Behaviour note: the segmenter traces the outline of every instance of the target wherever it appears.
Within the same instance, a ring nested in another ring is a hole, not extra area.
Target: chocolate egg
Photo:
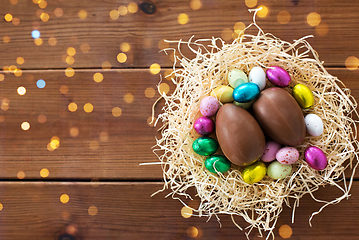
[[[286,91],[280,88],[268,88],[260,93],[258,98],[254,103],[252,107],[253,111],[253,115],[263,130],[266,135],[275,141],[283,145],[295,146],[303,142],[306,132],[306,128],[303,114],[301,108],[293,97]]]
[[[225,104],[218,111],[216,119],[216,131],[218,142],[225,156],[233,163],[240,166],[245,166],[250,164],[260,158],[265,148],[265,138],[263,132],[257,122],[249,112],[233,104]]]

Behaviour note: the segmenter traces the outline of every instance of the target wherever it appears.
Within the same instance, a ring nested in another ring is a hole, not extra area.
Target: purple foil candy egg
[[[209,135],[213,133],[215,129],[215,124],[213,120],[207,117],[203,116],[195,120],[194,124],[194,128],[197,133],[201,135]]]
[[[290,84],[291,80],[291,78],[287,71],[282,68],[278,66],[271,66],[271,67],[267,69],[266,74],[269,81],[276,86],[281,87],[286,87]]]
[[[321,170],[325,169],[328,163],[327,158],[325,154],[322,150],[317,147],[313,146],[311,146],[307,148],[304,153],[306,162],[307,162],[310,167],[316,170]]]

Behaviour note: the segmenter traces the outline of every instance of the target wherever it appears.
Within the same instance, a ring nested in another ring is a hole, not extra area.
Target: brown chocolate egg
[[[301,108],[293,97],[286,91],[280,88],[274,88],[269,88],[261,92],[258,98],[253,105],[253,115],[267,136],[279,143],[284,145],[295,146],[303,142],[306,132],[306,128],[303,114]]]
[[[230,103],[222,106],[217,113],[216,122],[216,133],[219,144],[224,155],[233,163],[240,166],[245,166],[250,164],[260,158],[265,148],[265,137],[258,123],[250,113],[242,108]]]

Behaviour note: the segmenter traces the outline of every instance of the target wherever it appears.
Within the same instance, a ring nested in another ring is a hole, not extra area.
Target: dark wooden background
[[[176,47],[172,44],[164,44],[162,39],[175,40],[187,40],[193,35],[197,38],[223,37],[229,42],[233,40],[230,36],[236,22],[251,23],[252,17],[246,5],[257,7],[262,4],[269,9],[268,16],[256,20],[265,31],[289,42],[307,35],[315,35],[309,41],[316,50],[330,73],[343,81],[352,91],[355,98],[359,100],[358,63],[354,60],[349,71],[345,63],[348,57],[359,57],[359,49],[357,43],[359,36],[359,1],[353,0],[267,0],[261,1],[203,0],[200,9],[194,7],[199,1],[156,0],[148,3],[151,7],[135,10],[133,6],[145,6],[142,1],[118,0],[2,0],[0,8],[0,70],[0,105],[0,238],[5,240],[36,239],[40,240],[63,239],[81,239],[244,239],[245,235],[233,225],[228,216],[220,216],[222,223],[221,229],[216,220],[196,217],[184,218],[180,215],[182,206],[177,200],[165,198],[166,192],[150,197],[152,193],[162,188],[162,173],[159,165],[139,166],[140,163],[158,161],[150,149],[155,143],[156,129],[148,125],[152,105],[159,95],[152,94],[161,76],[172,67],[171,57],[159,51],[164,47]],[[278,229],[283,225],[290,225],[293,233],[290,239],[357,239],[359,214],[359,178],[355,178],[351,197],[337,205],[328,207],[313,219],[313,228],[307,223],[311,214],[322,206],[306,196],[296,211],[295,223],[291,224],[291,209],[285,208],[274,231],[277,239],[282,239]],[[340,196],[340,192],[331,187],[326,187],[315,193],[316,197],[329,200]],[[319,26],[310,26],[307,22],[307,15],[313,12],[319,13],[321,20]],[[279,24],[277,16],[281,11],[287,11],[291,17],[287,24]],[[111,10],[116,10],[128,8],[129,12],[114,19],[110,17]],[[160,74],[152,74],[149,67],[156,62],[161,68]],[[188,23],[180,25],[177,19],[182,12],[188,16]],[[36,45],[31,34],[36,28],[42,34]],[[116,58],[119,53],[126,53],[127,60],[121,64]],[[94,82],[94,73],[103,74],[103,82]],[[40,78],[47,83],[42,90],[35,85]],[[93,111],[88,113],[83,110],[86,103],[92,103]],[[77,104],[77,110],[72,112],[67,108],[71,102]],[[26,87],[26,95],[20,95],[16,92],[19,87]],[[170,81],[164,80],[164,88],[174,89]],[[22,122],[28,122],[31,127],[26,131],[21,128]],[[190,206],[198,206],[199,200],[187,201]],[[113,115],[113,108],[121,110],[121,116]],[[68,203],[61,203],[61,196],[68,196]],[[55,141],[49,144],[55,135],[59,140],[58,149]],[[69,67],[74,74],[68,77],[65,73]],[[253,233],[251,239],[259,239],[257,233]],[[123,48],[123,43],[129,43],[130,49]],[[68,48],[77,50],[75,56]]]

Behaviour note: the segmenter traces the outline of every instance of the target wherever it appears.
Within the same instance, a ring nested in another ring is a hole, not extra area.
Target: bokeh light
[[[127,55],[124,53],[119,53],[117,56],[117,61],[121,63],[125,63],[127,60]]]
[[[34,39],[34,41],[35,45],[39,46],[42,45],[43,42],[41,38],[38,38]]]
[[[129,43],[125,42],[124,42],[120,44],[120,50],[123,52],[128,52],[130,50],[130,46]]]
[[[252,8],[256,6],[257,4],[257,0],[245,0],[245,3],[248,8]]]
[[[60,91],[62,94],[66,94],[68,91],[68,87],[66,85],[62,85],[61,87],[60,85]]]
[[[183,13],[182,13],[178,15],[177,20],[179,24],[183,25],[188,23],[189,22],[189,18],[187,14]]]
[[[320,14],[316,13],[317,12],[313,12],[309,14],[308,13],[307,19],[307,23],[311,26],[316,26],[320,24],[321,20],[321,18]]]
[[[242,32],[246,27],[244,23],[242,22],[237,22],[234,26],[234,32],[238,34]]]
[[[47,117],[45,115],[41,114],[42,115],[39,115],[37,119],[39,123],[45,123],[47,121]]]
[[[10,22],[12,21],[13,17],[12,15],[8,13],[8,15],[7,13],[4,17],[5,21]]]
[[[48,40],[48,44],[51,46],[55,46],[57,43],[57,39],[53,37],[50,37]]]
[[[287,11],[280,11],[277,16],[277,21],[281,24],[285,24],[289,23],[289,22],[291,18],[291,16],[289,12]]]
[[[75,72],[74,69],[69,67],[70,68],[66,68],[65,70],[65,74],[67,77],[71,77],[74,76]]]
[[[63,9],[59,8],[56,8],[54,11],[55,16],[58,17],[62,17],[63,15]]]
[[[315,31],[317,35],[321,36],[325,36],[327,35],[329,31],[329,27],[328,24],[321,22],[320,24],[315,27]]]
[[[136,3],[132,2],[128,4],[127,9],[128,7],[128,12],[132,13],[136,13],[138,10],[138,5]]]
[[[16,26],[20,24],[20,19],[16,17],[15,18],[14,17],[12,21],[13,25],[15,25]]]
[[[159,64],[155,63],[153,63],[150,67],[150,73],[154,75],[158,74],[161,70],[161,68]]]
[[[153,98],[155,95],[155,90],[153,88],[149,87],[150,88],[146,88],[145,92],[145,96],[148,98]]]
[[[85,19],[87,16],[87,12],[84,10],[80,10],[78,13],[78,17],[81,19]]]
[[[187,231],[186,230],[188,236],[192,238],[196,238],[197,237],[199,232],[197,228],[193,226],[192,226],[188,228]]]
[[[124,96],[124,101],[127,103],[132,103],[134,100],[134,96],[130,93],[126,93]]]
[[[98,141],[94,140],[92,141],[90,141],[89,146],[90,149],[93,150],[97,150],[99,148],[99,144]]]
[[[68,105],[68,110],[72,112],[75,112],[77,109],[78,108],[76,103],[73,102]]]
[[[258,17],[263,18],[267,16],[269,12],[269,10],[266,6],[262,5],[261,5],[257,7],[262,9],[258,11],[257,14]]]
[[[117,107],[114,107],[112,110],[112,114],[114,117],[118,117],[121,116],[122,112],[121,108]]]
[[[66,227],[66,233],[67,233],[71,235],[75,235],[77,230],[77,227],[73,225],[70,225]],[[63,239],[66,240],[66,239],[67,238]]]
[[[68,203],[70,198],[69,197],[67,194],[62,194],[60,197],[60,202],[63,203]]]
[[[126,15],[128,11],[126,6],[120,6],[118,9],[119,14],[122,16]]]
[[[70,129],[70,133],[71,137],[77,137],[79,134],[79,129],[76,127],[71,127]]]
[[[50,147],[54,149],[57,149],[60,145],[60,138],[57,136],[53,136],[50,141]]]
[[[94,81],[98,83],[103,81],[103,74],[96,72],[98,73],[95,73],[93,77]]]
[[[285,238],[289,238],[291,237],[293,232],[292,233],[292,228],[288,225],[282,225],[279,229],[279,234],[281,237],[287,239]]]
[[[76,53],[76,49],[72,47],[68,47],[66,52],[68,52],[66,53],[70,56],[74,56]]]
[[[345,61],[345,64],[346,68],[352,71],[357,69],[359,66],[359,59],[357,57],[353,56],[349,56]]]
[[[89,52],[90,48],[90,45],[87,43],[82,43],[80,47],[81,51],[84,53],[85,53]]]
[[[25,173],[23,171],[19,171],[17,174],[17,178],[20,179],[24,179],[25,177]]]
[[[232,40],[232,35],[233,33],[231,29],[227,28],[226,28],[222,30],[221,34],[221,38],[226,41]]]
[[[199,0],[191,0],[190,5],[191,9],[194,10],[199,10],[202,6],[202,2]]]
[[[22,57],[18,57],[16,60],[17,64],[22,65],[24,62],[24,58]]]
[[[175,76],[173,70],[166,70],[164,74],[165,78],[166,79],[171,81],[172,79],[170,78],[173,78]]]
[[[117,10],[111,10],[109,14],[111,19],[114,20],[118,19],[119,17],[119,11]]]
[[[192,216],[193,212],[194,211],[190,208],[186,206],[184,206],[183,208],[182,206],[181,212],[181,216],[184,218],[190,218]]]
[[[39,38],[41,36],[40,31],[36,30],[33,30],[31,34],[34,39]]]
[[[74,64],[75,60],[72,56],[67,56],[65,61],[66,61],[67,64],[70,65]]]
[[[9,68],[9,71],[12,73],[14,73],[17,68],[15,65],[11,65]]]
[[[37,87],[41,89],[45,87],[46,86],[46,82],[42,79],[39,79],[36,83]]]
[[[40,0],[38,4],[41,9],[43,9],[47,7],[47,2],[44,0]]]
[[[95,206],[90,206],[88,210],[88,214],[92,216],[93,216],[97,215],[98,211],[98,208]]]
[[[5,121],[5,116],[1,115],[0,116],[0,121],[1,123]]]
[[[168,84],[166,83],[161,83],[159,87],[159,92],[162,93],[167,94],[169,92],[170,88]]]
[[[36,11],[36,15],[39,19],[41,15],[41,14],[45,12],[41,9],[39,9]]]
[[[3,39],[4,44],[5,43],[9,43],[11,39],[10,38],[9,36],[4,36]]]
[[[21,125],[21,129],[25,131],[29,130],[30,129],[30,125],[29,122],[23,122]]]
[[[110,70],[112,66],[110,62],[106,61],[105,60],[102,64],[102,69],[105,70]]]
[[[84,106],[84,111],[87,113],[91,113],[92,112],[94,108],[92,104],[90,103],[86,103]]]
[[[14,70],[14,75],[18,77],[22,76],[22,70],[18,68]]]
[[[0,81],[3,81],[5,77],[4,76],[3,74],[0,74]]]
[[[12,5],[16,5],[18,2],[18,0],[10,0],[10,2]]]
[[[40,15],[40,19],[44,22],[48,21],[50,17],[48,13],[43,13]]]
[[[104,132],[100,132],[99,137],[100,141],[103,142],[107,142],[109,140],[109,136],[107,132],[103,131]]]
[[[3,210],[3,204],[0,203],[0,211]]]
[[[26,88],[22,86],[21,86],[17,88],[17,93],[20,95],[22,95],[26,94]]]
[[[40,170],[40,176],[43,178],[45,178],[49,176],[49,170],[45,168],[44,168]]]

